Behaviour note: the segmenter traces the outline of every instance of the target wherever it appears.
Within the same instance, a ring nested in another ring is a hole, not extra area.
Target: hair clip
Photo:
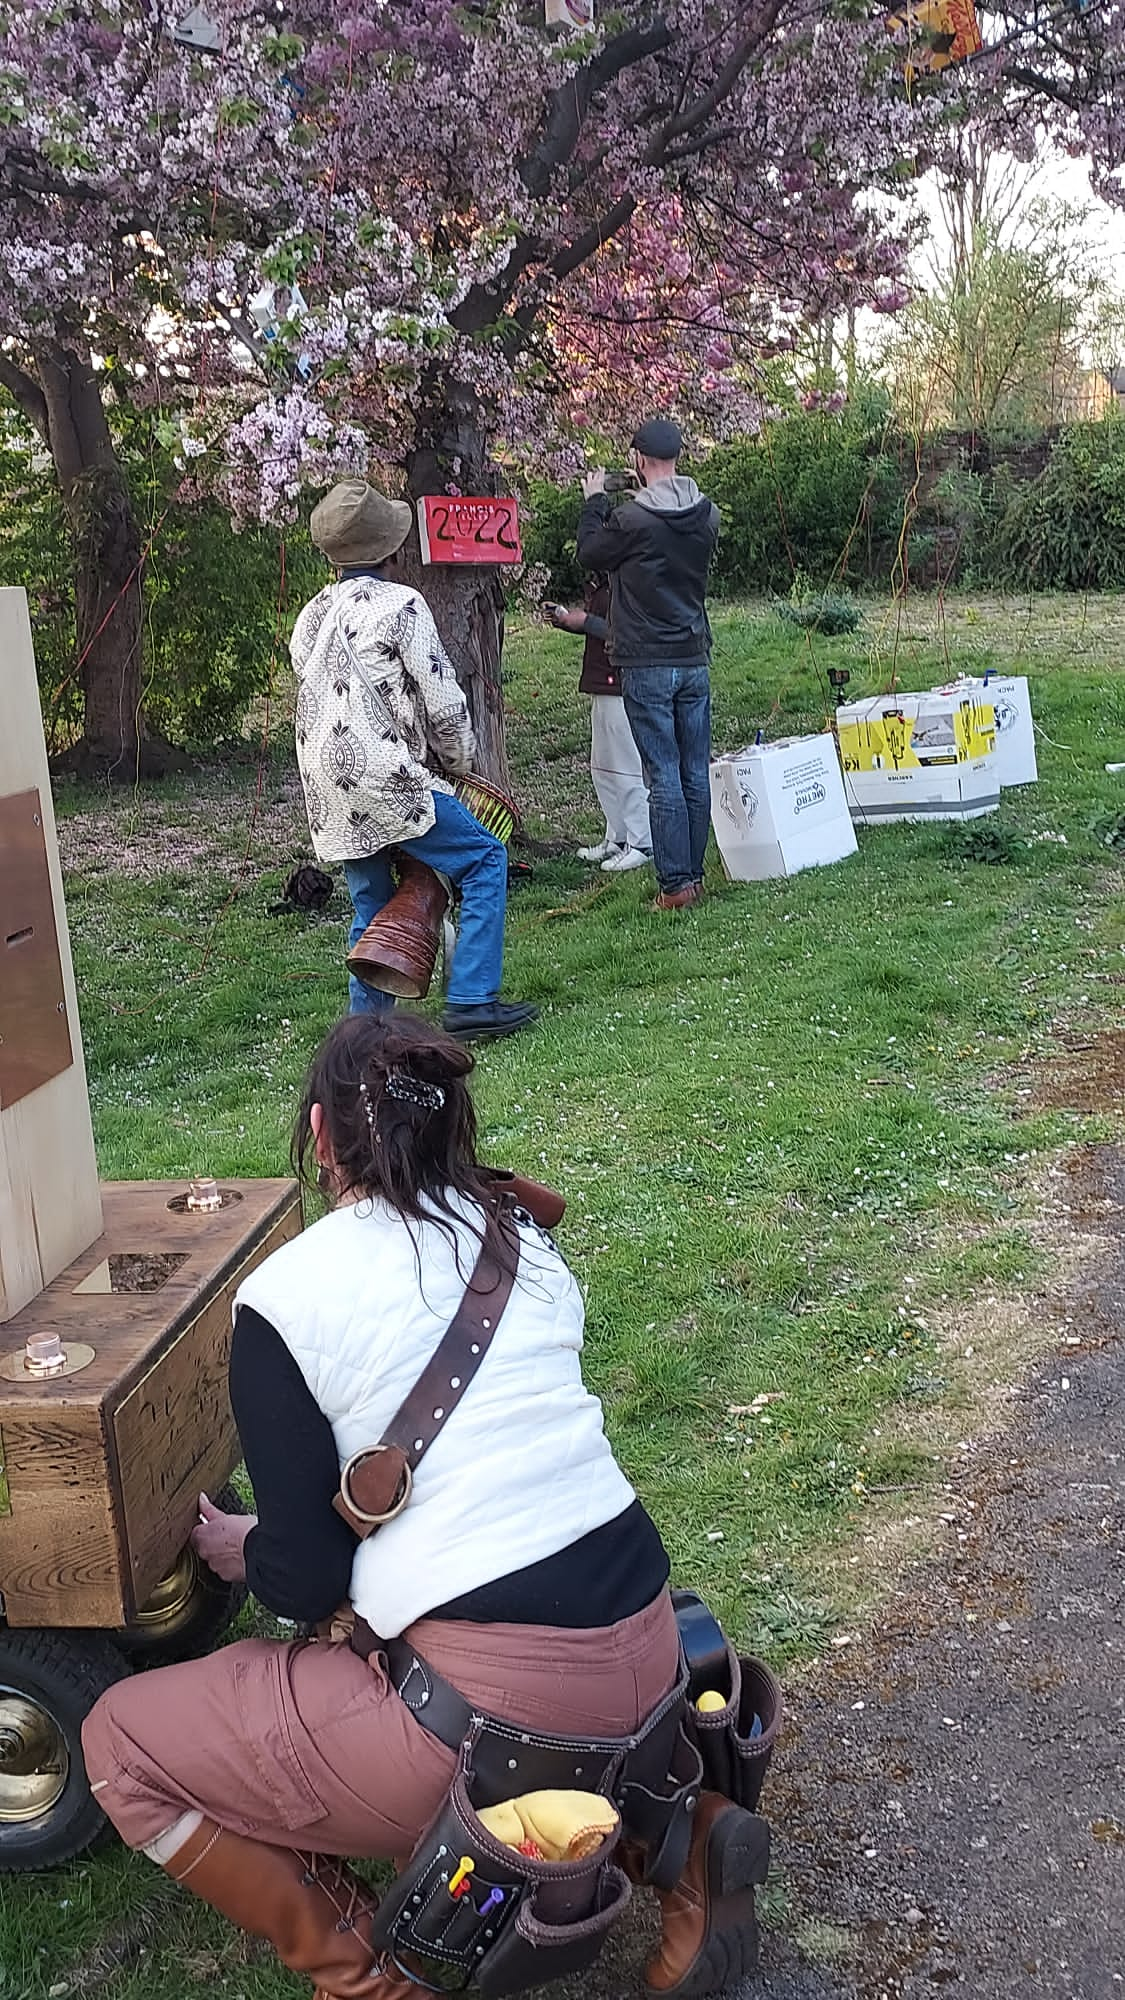
[[[431,1110],[439,1109],[444,1106],[446,1099],[445,1089],[441,1086],[416,1077],[400,1070],[391,1070],[387,1075],[384,1089],[387,1096]]]
[[[367,1122],[373,1139],[377,1139],[375,1109],[372,1103],[366,1079],[361,1077],[359,1084],[359,1091],[363,1104]]]

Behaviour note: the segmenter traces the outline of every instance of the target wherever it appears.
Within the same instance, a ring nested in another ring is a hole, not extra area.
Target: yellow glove
[[[604,1796],[582,1792],[545,1790],[516,1798],[479,1811],[478,1818],[495,1839],[532,1858],[549,1861],[578,1860],[591,1855],[616,1831],[620,1820],[614,1807]]]

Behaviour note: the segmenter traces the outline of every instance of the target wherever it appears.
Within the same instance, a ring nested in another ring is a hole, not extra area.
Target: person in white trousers
[[[584,610],[549,606],[552,624],[586,638],[579,690],[591,696],[591,778],[607,825],[602,842],[577,850],[579,859],[600,865],[604,873],[628,872],[651,863],[652,851],[647,791],[639,755],[625,711],[619,677],[605,650],[609,589],[605,579],[593,578]]]

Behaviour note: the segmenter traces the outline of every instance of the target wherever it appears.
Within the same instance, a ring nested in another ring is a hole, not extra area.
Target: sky
[[[1093,193],[1085,164],[1054,151],[1044,151],[1036,178],[1029,184],[1029,198],[1055,198],[1092,211],[1089,223],[1089,244],[1109,280],[1125,292],[1125,208],[1111,207]],[[918,191],[931,224],[935,246],[940,247],[947,240],[933,176],[926,176],[918,183]],[[1018,173],[1028,171],[1015,162],[1012,170]]]
[[[1087,246],[1107,283],[1125,299],[1125,208],[1111,207],[1093,193],[1086,165],[1052,150],[1044,153],[1040,169],[1028,187],[1027,200],[1050,198],[1089,210]],[[920,245],[913,263],[917,279],[923,284],[934,256],[940,261],[948,247],[949,239],[934,178],[927,175],[916,183],[912,192],[920,202],[930,225],[931,237]],[[861,349],[869,355],[877,354],[888,334],[889,322],[885,317],[864,311],[856,321]],[[1089,365],[1095,358],[1091,352],[1083,352],[1083,360]],[[1029,171],[1013,161],[1012,172],[1023,173]]]

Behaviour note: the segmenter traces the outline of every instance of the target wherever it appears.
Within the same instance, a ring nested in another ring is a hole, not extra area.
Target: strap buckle
[[[353,1475],[363,1463],[379,1453],[400,1448],[381,1443],[358,1451],[345,1463],[340,1476],[340,1497],[351,1512],[358,1520],[371,1527],[383,1525],[397,1518],[403,1511],[410,1500],[413,1484],[413,1473],[409,1462],[404,1460],[398,1488],[390,1508],[383,1512],[373,1513],[364,1509],[354,1495],[352,1484]]]

